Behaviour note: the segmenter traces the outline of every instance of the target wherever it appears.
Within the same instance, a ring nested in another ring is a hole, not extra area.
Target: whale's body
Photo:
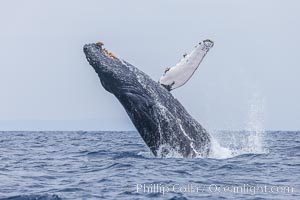
[[[89,62],[93,67],[97,73],[104,89],[113,94],[118,99],[125,109],[131,120],[141,136],[154,155],[160,157],[165,157],[171,154],[175,153],[185,157],[207,156],[209,154],[211,145],[211,138],[207,131],[194,119],[190,115],[181,104],[178,100],[174,98],[172,94],[158,83],[152,80],[149,76],[130,64],[115,57],[110,56],[105,49],[98,45],[94,44],[88,44],[84,46],[84,51]]]

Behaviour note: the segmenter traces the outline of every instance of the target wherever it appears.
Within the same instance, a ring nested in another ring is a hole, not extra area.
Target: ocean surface
[[[300,199],[300,132],[287,132],[283,131],[269,132],[224,131],[214,132],[213,154],[208,158],[181,158],[173,155],[168,158],[157,158],[153,157],[137,132],[79,132],[0,132],[0,199],[25,200],[33,199],[37,200],[76,199],[171,199],[175,200],[184,199],[273,199]]]

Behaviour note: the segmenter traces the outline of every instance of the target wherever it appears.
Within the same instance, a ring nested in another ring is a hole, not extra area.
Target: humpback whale
[[[207,131],[191,116],[181,104],[167,89],[157,82],[153,80],[146,74],[129,63],[117,57],[103,48],[103,44],[99,45],[93,43],[84,45],[83,50],[89,63],[98,75],[103,88],[114,95],[122,105],[142,138],[153,154],[158,157],[166,157],[174,155],[191,158],[199,156],[204,157],[208,156],[211,150],[211,137]]]

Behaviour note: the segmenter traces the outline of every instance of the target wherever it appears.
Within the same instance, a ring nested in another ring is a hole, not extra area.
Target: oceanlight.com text
[[[293,186],[281,185],[272,186],[270,185],[253,185],[249,184],[233,185],[205,184],[168,184],[170,185],[164,184],[136,184],[136,193],[159,193],[164,194],[172,192],[189,193],[231,193],[244,194],[248,194],[252,195],[265,193],[274,194],[294,193],[295,189]]]

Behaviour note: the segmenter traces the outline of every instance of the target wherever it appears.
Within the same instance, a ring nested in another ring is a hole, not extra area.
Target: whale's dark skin
[[[130,64],[120,59],[111,56],[103,49],[101,45],[91,44],[86,44],[83,49],[89,64],[94,68],[100,79],[101,83],[105,90],[111,93],[120,101],[139,133],[154,155],[160,157],[165,157],[174,153],[180,156],[185,157],[208,156],[211,148],[211,138],[207,131],[194,119],[188,113],[178,100],[174,98],[170,92],[158,83],[154,81],[146,74]]]

